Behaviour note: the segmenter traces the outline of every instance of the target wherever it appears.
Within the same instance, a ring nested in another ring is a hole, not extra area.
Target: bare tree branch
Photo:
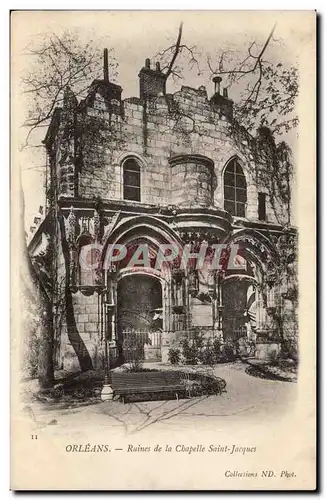
[[[226,74],[241,74],[245,75],[247,74],[254,73],[261,62],[262,61],[262,57],[264,53],[265,52],[274,32],[276,27],[276,23],[274,25],[265,42],[265,43],[258,56],[253,56],[251,53],[252,46],[256,43],[255,42],[250,46],[248,50],[249,52],[249,56],[256,60],[256,61],[252,68],[251,68],[247,70],[238,69],[226,70],[221,70],[211,71],[214,73],[219,75]],[[241,64],[242,65],[248,60],[248,56]],[[210,69],[212,69],[211,66]]]
[[[297,71],[295,67],[288,68],[284,67],[281,62],[275,63],[266,60],[265,56],[267,49],[272,42],[280,42],[274,38],[276,25],[274,24],[260,49],[256,41],[252,41],[247,48],[247,54],[236,62],[239,51],[225,50],[218,57],[214,68],[211,55],[207,55],[207,68],[212,75],[227,76],[226,87],[230,88],[235,86],[241,97],[234,104],[234,115],[249,131],[254,126],[258,126],[259,122],[267,124],[278,133],[282,129],[288,130],[297,123],[297,118],[291,115],[294,111],[295,100],[298,94]]]
[[[183,24],[184,23],[180,23],[179,29],[178,32],[178,36],[176,41],[174,53],[171,60],[167,70],[165,73],[166,80],[172,72],[173,66],[176,60],[180,50],[180,45],[182,36]]]
[[[160,51],[155,55],[153,59],[159,59],[161,66],[161,70],[165,77],[166,81],[171,75],[173,79],[183,79],[183,68],[176,65],[177,62],[182,54],[186,54],[187,60],[187,64],[190,68],[190,69],[196,66],[199,75],[201,72],[196,52],[196,46],[189,46],[182,42],[183,30],[183,23],[181,22],[179,26],[178,33],[175,44],[172,45]]]
[[[33,46],[29,45],[24,52],[33,60],[26,73],[22,77],[22,84],[26,95],[30,98],[27,111],[28,115],[24,125],[28,128],[25,147],[28,145],[32,134],[39,125],[49,123],[54,109],[62,103],[64,90],[69,86],[78,98],[84,97],[90,83],[90,77],[95,78],[99,76],[102,65],[102,50],[92,41],[85,45],[81,44],[79,36],[71,32],[66,31],[60,36],[54,33],[43,34]],[[113,56],[110,61],[111,72],[114,78],[117,65]]]

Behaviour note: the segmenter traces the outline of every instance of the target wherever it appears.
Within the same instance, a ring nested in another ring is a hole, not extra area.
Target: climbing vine
[[[297,253],[298,241],[297,236],[294,231],[284,230],[276,241],[277,257],[276,261],[270,258],[266,260],[262,269],[262,273],[261,280],[258,286],[263,298],[264,306],[278,331],[282,342],[282,347],[287,349],[289,356],[298,359],[298,323],[297,310],[299,298],[299,294],[297,264]]]
[[[269,199],[277,221],[281,224],[285,222],[290,224],[291,212],[291,195],[290,186],[293,174],[292,154],[290,148],[284,141],[276,143],[273,135],[269,128],[261,126],[258,130],[253,152],[255,161],[259,167],[257,171],[259,183],[267,188],[269,195]]]

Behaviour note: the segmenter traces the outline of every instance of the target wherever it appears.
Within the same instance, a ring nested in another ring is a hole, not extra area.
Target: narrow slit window
[[[262,221],[265,221],[266,219],[266,194],[264,193],[258,193],[258,219]]]

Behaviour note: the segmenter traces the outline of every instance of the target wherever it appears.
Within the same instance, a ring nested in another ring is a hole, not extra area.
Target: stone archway
[[[136,356],[141,359],[147,358],[145,350],[151,351],[151,355],[157,360],[160,356],[160,333],[162,330],[162,285],[160,281],[157,277],[151,275],[140,273],[132,273],[123,277],[118,281],[117,288],[117,344],[119,356],[123,358],[125,361],[129,361],[133,349],[137,351]]]
[[[250,331],[258,335],[268,327],[268,314],[262,293],[262,281],[266,271],[266,265],[268,261],[272,261],[276,267],[278,260],[278,255],[275,247],[272,241],[259,231],[243,229],[239,230],[228,238],[225,243],[239,245],[238,251],[238,255],[245,263],[245,269],[241,270],[234,270],[226,271],[222,289],[223,301],[223,331],[225,338],[229,338],[233,340],[246,335],[246,331]],[[244,332],[242,336],[242,328]]]
[[[254,281],[248,276],[238,276],[224,281],[222,289],[223,315],[223,331],[224,339],[235,341],[242,337],[246,336],[247,332],[249,297],[253,293],[255,293],[253,285]]]

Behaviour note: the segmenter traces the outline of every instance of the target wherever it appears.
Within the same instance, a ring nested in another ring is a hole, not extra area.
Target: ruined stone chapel
[[[122,98],[122,87],[110,81],[106,63],[103,79],[94,80],[85,99],[78,101],[71,89],[66,89],[62,106],[55,109],[44,141],[47,157],[47,175],[46,186],[48,202],[44,217],[35,230],[29,244],[29,252],[32,258],[45,250],[51,237],[55,247],[56,305],[61,311],[56,321],[55,342],[55,362],[57,367],[70,371],[88,368],[98,369],[103,367],[106,342],[112,359],[125,359],[124,338],[131,330],[143,337],[143,359],[167,361],[169,349],[179,345],[183,337],[197,331],[208,337],[234,342],[251,334],[255,344],[255,356],[264,357],[280,347],[280,335],[294,335],[292,323],[281,333],[274,313],[295,307],[288,298],[289,282],[285,276],[282,286],[274,286],[271,276],[278,272],[281,251],[297,233],[291,224],[291,180],[285,169],[280,177],[286,197],[278,195],[276,181],[265,166],[264,140],[270,131],[262,127],[252,136],[234,118],[234,104],[219,77],[215,78],[210,88],[184,86],[172,95],[165,91],[166,81],[158,63],[152,68],[148,59],[139,72],[139,97]],[[176,244],[180,249],[187,245],[194,252],[203,241],[208,246],[219,243],[239,245],[239,269],[210,270],[205,264],[198,270],[191,263],[183,270],[172,260],[160,271],[151,265],[161,245]],[[124,245],[130,255],[139,244],[147,245],[150,253],[149,263],[129,267],[125,258],[106,270],[102,267],[111,244]],[[79,257],[83,250],[88,262],[96,261],[99,265],[90,269],[82,265]],[[54,226],[50,221],[54,209],[56,220]]]

